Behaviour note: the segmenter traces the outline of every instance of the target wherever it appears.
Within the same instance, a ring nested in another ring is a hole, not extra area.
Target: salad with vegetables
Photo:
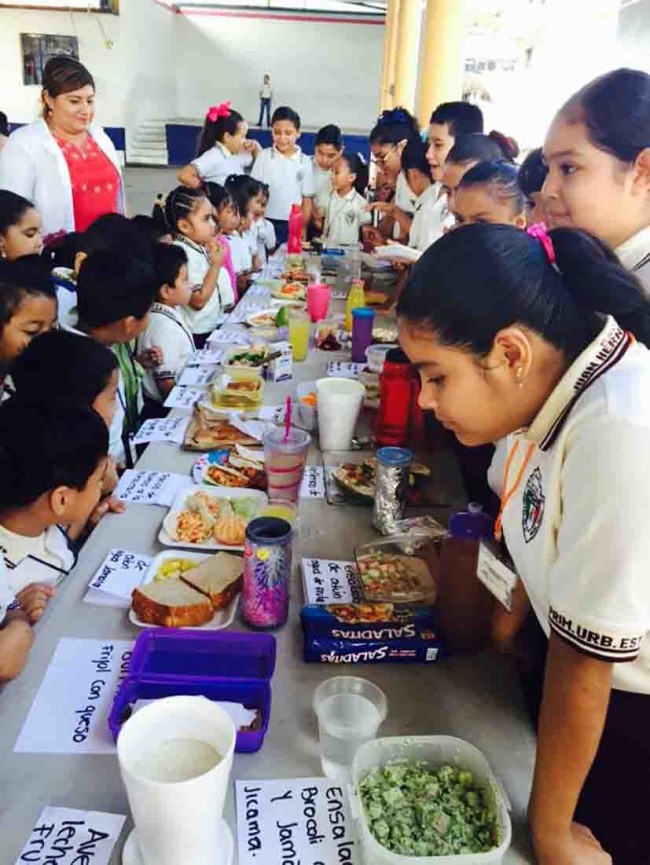
[[[422,761],[400,761],[388,765],[382,770],[373,768],[359,784],[359,793],[370,830],[380,844],[397,854],[411,856],[441,856],[489,852],[499,844],[497,818],[487,799],[485,791],[475,782],[472,773],[447,766],[436,769]]]

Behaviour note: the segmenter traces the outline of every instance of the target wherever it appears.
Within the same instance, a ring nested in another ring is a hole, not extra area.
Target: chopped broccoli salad
[[[382,769],[372,769],[359,784],[360,796],[370,829],[375,839],[393,853],[412,856],[437,856],[488,852],[499,844],[496,816],[488,804],[484,790],[478,786],[471,773],[446,766],[436,769],[424,762],[395,762]]]

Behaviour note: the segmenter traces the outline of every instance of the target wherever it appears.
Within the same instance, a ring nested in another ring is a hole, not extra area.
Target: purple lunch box
[[[242,753],[253,753],[261,748],[269,725],[271,706],[271,681],[276,661],[276,643],[273,635],[230,632],[167,631],[160,629],[150,629],[140,634],[135,643],[128,676],[122,682],[114,698],[108,721],[113,738],[117,739],[121,726],[132,715],[133,705],[139,700],[149,700],[178,695],[200,695],[212,700],[242,703],[247,708],[258,710],[261,723],[253,730],[238,730],[235,751]]]

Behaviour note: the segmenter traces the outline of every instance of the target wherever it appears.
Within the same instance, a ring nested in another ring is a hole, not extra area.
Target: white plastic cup
[[[364,678],[352,676],[337,676],[320,683],[314,694],[313,707],[318,719],[320,753],[323,772],[327,777],[340,781],[350,781],[352,763],[359,748],[376,737],[378,729],[386,718],[388,706],[387,699],[382,690]]]
[[[233,759],[236,737],[235,725],[227,713],[213,702],[201,696],[176,696],[158,700],[137,712],[123,725],[117,741],[117,752],[122,776],[134,820],[143,861],[147,865],[177,865],[182,862],[198,865],[214,865],[217,852],[224,843],[221,837],[222,814]],[[153,781],[143,761],[171,740],[197,740],[217,750],[221,760],[206,772],[182,781]]]
[[[349,450],[366,389],[359,381],[344,378],[328,377],[316,381],[318,409],[318,420],[320,447],[322,451]]]

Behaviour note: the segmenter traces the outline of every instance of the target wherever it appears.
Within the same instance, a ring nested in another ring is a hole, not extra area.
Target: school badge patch
[[[539,468],[536,468],[529,477],[523,492],[522,525],[523,534],[525,542],[528,543],[534,539],[538,532],[543,520],[545,503],[545,497],[542,485],[542,476]]]

